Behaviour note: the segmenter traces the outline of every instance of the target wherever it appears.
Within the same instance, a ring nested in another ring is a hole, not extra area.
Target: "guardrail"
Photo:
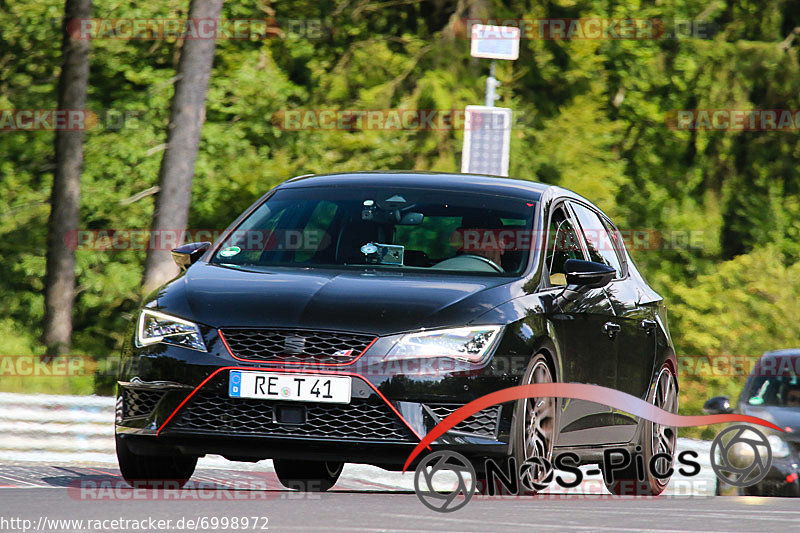
[[[114,456],[113,424],[115,398],[96,396],[35,395],[9,393],[0,393],[0,460],[25,460],[48,461],[57,460],[106,461]]]

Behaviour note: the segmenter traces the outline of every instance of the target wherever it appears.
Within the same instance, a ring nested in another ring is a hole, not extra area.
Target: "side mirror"
[[[714,397],[706,401],[703,407],[703,411],[708,414],[728,414],[734,412],[730,404],[729,398],[724,396],[717,396],[719,397]]]
[[[554,298],[552,302],[555,308],[564,310],[565,306],[581,298],[582,294],[590,289],[603,287],[613,280],[616,274],[616,270],[612,267],[601,263],[574,259],[567,259],[564,264],[567,285],[564,287],[563,291]]]
[[[576,291],[603,287],[613,280],[616,274],[616,270],[612,267],[601,263],[574,259],[569,259],[564,263],[567,284],[570,289]]]
[[[171,253],[174,261],[180,268],[185,270],[194,263],[210,248],[211,244],[210,242],[195,242],[193,243],[188,243],[172,250]]]

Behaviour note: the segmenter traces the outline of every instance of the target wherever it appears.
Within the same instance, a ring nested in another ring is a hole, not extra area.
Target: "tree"
[[[187,226],[195,161],[197,157],[199,140],[205,115],[205,100],[214,56],[215,42],[214,38],[187,38],[183,43],[180,55],[175,93],[172,101],[166,146],[159,173],[159,191],[156,197],[151,229],[162,236],[170,232],[182,232]],[[177,268],[172,261],[170,251],[160,246],[148,248],[143,279],[144,291],[152,290],[176,275]],[[218,20],[223,0],[191,0],[187,28],[200,20]]]
[[[75,292],[75,271],[76,259],[75,250],[66,245],[66,236],[78,229],[80,197],[80,181],[83,162],[83,129],[75,130],[63,129],[55,132],[55,151],[56,165],[50,201],[51,208],[48,225],[43,340],[49,354],[60,354],[69,350],[72,331],[72,315]],[[92,10],[92,0],[66,0],[63,26],[62,57],[63,62],[58,87],[58,110],[85,110],[88,90],[90,41],[67,31],[71,20],[89,18]]]

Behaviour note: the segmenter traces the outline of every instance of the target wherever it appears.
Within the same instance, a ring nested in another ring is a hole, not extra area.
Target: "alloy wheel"
[[[554,441],[556,406],[555,398],[551,397],[543,398],[527,398],[524,403],[523,418],[524,422],[523,459],[540,458],[550,460],[552,455]],[[528,384],[553,383],[552,374],[545,360],[537,360],[528,376]],[[524,472],[526,485],[533,487],[542,482],[552,471],[535,465]]]
[[[677,434],[676,428],[651,422],[651,449],[653,455],[660,454],[668,455],[671,459],[660,458],[656,460],[655,466],[658,472],[666,472],[672,465],[676,448]],[[678,413],[678,394],[671,371],[665,366],[659,374],[654,391],[653,402],[655,406],[671,413]]]

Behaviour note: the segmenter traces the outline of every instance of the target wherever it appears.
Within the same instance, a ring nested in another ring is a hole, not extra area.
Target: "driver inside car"
[[[502,260],[505,253],[505,248],[501,236],[501,231],[504,227],[500,218],[489,214],[474,216],[467,215],[462,218],[462,223],[458,230],[463,239],[463,246],[458,250],[457,255],[475,255],[489,260],[503,270]]]
[[[800,383],[794,383],[796,384],[789,385],[786,394],[786,400],[785,405],[791,407],[796,407],[800,406]]]

